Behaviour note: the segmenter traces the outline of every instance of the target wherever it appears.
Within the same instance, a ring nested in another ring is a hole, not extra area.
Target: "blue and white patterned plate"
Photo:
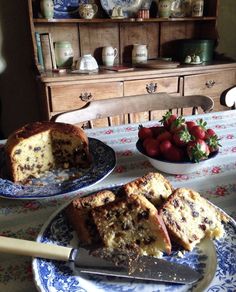
[[[11,199],[30,199],[57,198],[66,194],[73,193],[86,187],[92,186],[102,180],[112,172],[116,164],[116,156],[113,149],[99,140],[94,138],[89,138],[89,150],[92,156],[92,163],[90,167],[86,169],[79,169],[73,168],[66,170],[48,172],[44,177],[37,179],[32,179],[31,185],[22,185],[11,182],[10,180],[0,179],[0,197]]]
[[[74,272],[68,263],[57,261],[34,258],[32,264],[35,282],[38,289],[42,292],[56,291],[65,292],[81,292],[99,292],[103,291],[120,292],[143,291],[147,292],[156,291],[160,292],[175,291],[200,291],[214,292],[223,291],[236,291],[236,222],[232,219],[225,227],[226,233],[225,237],[220,240],[216,240],[213,242],[209,240],[204,240],[191,252],[185,253],[183,258],[177,257],[175,252],[169,257],[165,256],[165,259],[188,265],[201,273],[204,277],[193,286],[191,285],[167,284],[159,284],[154,282],[133,280],[115,277],[95,276],[91,276],[79,275]],[[71,247],[78,247],[79,242],[75,233],[67,222],[64,213],[64,205],[60,210],[53,214],[51,218],[46,222],[37,238],[38,242],[54,244]],[[118,187],[111,189],[116,192]]]
[[[80,4],[88,3],[88,0],[54,0],[54,18],[62,19],[65,18],[78,18],[79,16],[79,14],[78,9]]]
[[[111,18],[113,8],[116,7],[120,6],[122,9],[124,17],[135,17],[139,9],[141,8],[143,0],[100,0],[101,5],[102,7]]]

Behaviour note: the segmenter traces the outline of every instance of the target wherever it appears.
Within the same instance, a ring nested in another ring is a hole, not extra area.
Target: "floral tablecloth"
[[[214,129],[220,138],[222,147],[218,156],[206,165],[198,172],[186,175],[164,175],[170,180],[174,187],[190,187],[198,191],[205,197],[225,211],[236,220],[236,110],[213,113],[186,118],[186,120],[204,118],[210,128]],[[129,125],[98,129],[87,130],[88,136],[98,139],[108,144],[115,150],[117,157],[117,164],[114,171],[106,178],[101,182],[80,192],[81,195],[99,189],[110,186],[122,184],[145,174],[150,171],[156,171],[145,158],[138,153],[135,146],[137,139],[138,123]],[[6,236],[31,240],[35,240],[42,226],[49,216],[68,200],[72,199],[72,196],[67,195],[60,199],[26,200],[13,200],[0,198],[0,234]],[[20,256],[16,256],[5,254],[0,254],[0,291],[15,292],[31,292],[36,291],[31,266],[31,258]],[[234,277],[232,285],[232,291],[236,291],[236,280]],[[157,124],[157,121],[145,123],[149,126]],[[220,291],[225,291],[218,287]]]

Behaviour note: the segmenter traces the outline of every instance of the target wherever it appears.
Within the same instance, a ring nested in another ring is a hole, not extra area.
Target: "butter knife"
[[[114,254],[109,253],[109,257],[107,257],[107,249],[100,248],[94,251],[90,251],[84,248],[78,248],[78,249],[45,243],[41,243],[37,242],[0,236],[0,252],[21,255],[30,256],[55,260],[68,261],[73,263],[74,272],[81,273],[101,275],[121,277],[134,279],[164,282],[184,284],[190,284],[199,280],[201,276],[198,272],[188,266],[168,261],[147,256],[138,256],[134,253],[127,253],[119,254],[115,251]],[[115,264],[114,258],[119,259]]]

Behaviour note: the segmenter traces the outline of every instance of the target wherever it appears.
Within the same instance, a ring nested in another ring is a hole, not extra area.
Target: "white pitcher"
[[[118,52],[117,48],[114,48],[110,46],[106,46],[108,47],[103,47],[102,53],[102,57],[103,63],[105,66],[112,66],[114,65],[114,61],[116,57]]]
[[[148,54],[147,45],[135,44],[133,45],[132,56],[132,62],[133,64],[146,62],[148,58]]]

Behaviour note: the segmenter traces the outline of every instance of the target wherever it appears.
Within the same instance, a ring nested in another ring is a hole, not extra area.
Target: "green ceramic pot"
[[[180,40],[178,41],[177,52],[177,57],[180,62],[184,62],[184,61],[187,56],[198,55],[200,58],[202,62],[210,62],[213,60],[213,56],[215,45],[215,40],[199,40],[187,39],[189,40],[183,39],[185,40]]]
[[[66,41],[59,41],[55,43],[55,53],[56,61],[58,68],[71,68],[71,67],[73,63],[73,55],[74,57],[72,46],[70,42]]]

